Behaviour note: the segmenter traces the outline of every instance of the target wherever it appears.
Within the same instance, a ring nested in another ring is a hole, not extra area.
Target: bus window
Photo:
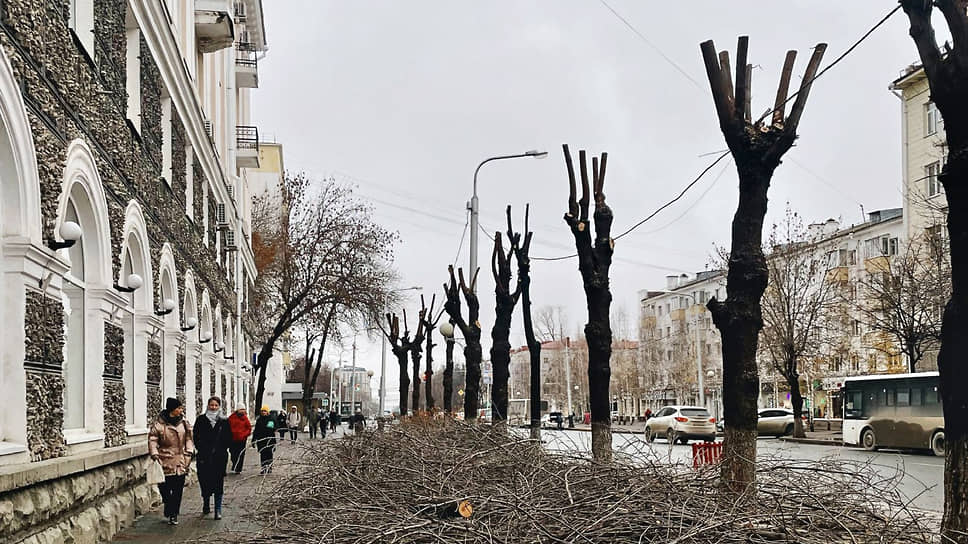
[[[906,388],[897,390],[897,396],[896,398],[898,406],[908,406],[912,403],[910,403],[911,390]]]
[[[939,402],[938,397],[938,392],[937,387],[928,387],[925,392],[924,399],[924,404],[929,405],[934,404]]]
[[[922,406],[922,396],[923,390],[920,388],[913,388],[911,391],[911,406]]]
[[[894,406],[896,403],[896,393],[894,389],[886,389],[886,406]]]
[[[875,405],[878,406],[886,406],[886,389],[880,389],[877,391]]]
[[[846,406],[845,410],[846,412],[845,416],[848,418],[858,418],[862,416],[862,405],[863,393],[860,391],[851,391],[846,394]]]

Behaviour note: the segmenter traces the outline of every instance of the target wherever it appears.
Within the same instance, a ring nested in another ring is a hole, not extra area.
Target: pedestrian
[[[319,421],[319,414],[317,410],[310,408],[307,414],[307,421],[309,433],[309,439],[316,439],[317,428]]]
[[[260,454],[261,474],[265,474],[271,472],[271,468],[273,461],[273,453],[276,442],[275,435],[275,429],[278,419],[270,415],[269,409],[268,405],[263,405],[259,416],[256,421],[253,432],[252,448],[257,448]]]
[[[301,415],[298,411],[297,407],[294,404],[290,409],[287,420],[291,443],[295,443],[297,439],[297,434],[301,427]]]
[[[228,419],[232,437],[232,443],[230,447],[231,463],[232,471],[236,474],[240,474],[244,465],[244,459],[246,443],[247,439],[251,433],[252,426],[247,414],[246,406],[240,403]]]
[[[339,414],[335,410],[331,410],[329,414],[329,423],[331,432],[335,433],[339,424]]]
[[[217,397],[211,397],[207,404],[207,410],[196,418],[193,435],[197,455],[196,459],[200,491],[203,501],[203,516],[211,513],[210,502],[214,494],[214,520],[221,519],[222,502],[224,490],[224,482],[229,455],[228,451],[233,440],[230,424],[221,412],[221,400]]]
[[[646,421],[652,417],[652,413],[651,409],[647,408],[644,415],[645,415]]]
[[[574,412],[571,412],[568,416],[568,428],[574,428],[574,422],[575,416]]]
[[[191,453],[194,449],[191,426],[183,417],[184,406],[179,399],[167,398],[165,406],[151,426],[148,436],[148,449],[151,459],[160,462],[165,475],[165,482],[158,485],[164,505],[164,514],[170,525],[177,525],[186,475],[191,461]]]
[[[328,412],[320,408],[318,413],[320,432],[321,430],[321,436],[324,440],[326,438],[327,430],[329,424],[328,421]]]
[[[281,445],[284,441],[288,430],[287,421],[287,415],[285,410],[281,410],[277,413],[276,420],[276,429],[279,434],[279,439],[278,444]]]
[[[350,417],[349,422],[351,428],[353,429],[354,433],[362,433],[364,429],[365,425],[365,418],[362,413],[362,411],[358,409],[354,415]]]

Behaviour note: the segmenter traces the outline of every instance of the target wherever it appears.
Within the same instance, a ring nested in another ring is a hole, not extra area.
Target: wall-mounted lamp
[[[127,275],[127,286],[121,286],[116,282],[113,287],[118,291],[125,293],[129,293],[133,292],[143,286],[143,280],[140,275],[134,273]]]
[[[214,353],[218,353],[224,350],[225,348],[224,344],[220,342],[215,342],[214,347]]]
[[[204,344],[209,342],[212,341],[212,334],[210,331],[206,331],[202,333],[201,332],[199,339],[199,343]]]
[[[225,355],[223,358],[223,359],[228,360],[233,360],[236,358],[233,356]]]
[[[162,302],[162,308],[154,311],[155,315],[160,316],[164,316],[169,314],[175,309],[176,303],[173,299],[165,298]]]
[[[185,332],[193,330],[197,325],[197,319],[193,317],[188,317],[185,321],[185,326],[180,328],[181,331]]]
[[[64,221],[57,232],[63,241],[59,241],[53,238],[48,239],[47,244],[50,249],[57,250],[71,247],[82,237],[82,232],[81,228],[76,222],[70,221]]]

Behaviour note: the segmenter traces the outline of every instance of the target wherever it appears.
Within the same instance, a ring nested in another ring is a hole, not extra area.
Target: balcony
[[[236,85],[237,88],[258,88],[257,48],[252,44],[244,43],[239,43],[236,47],[235,67]]]
[[[257,127],[240,125],[236,130],[237,137],[236,166],[239,168],[259,168],[259,139]]]
[[[210,53],[230,47],[235,42],[233,17],[235,10],[230,0],[195,0],[195,32],[198,51],[202,53]]]

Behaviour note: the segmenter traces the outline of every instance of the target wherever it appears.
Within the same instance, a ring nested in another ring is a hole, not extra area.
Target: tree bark
[[[585,151],[581,149],[579,156],[582,191],[582,198],[576,201],[576,180],[570,152],[566,143],[563,147],[569,179],[569,208],[563,219],[569,226],[575,240],[580,272],[582,276],[588,314],[588,322],[584,329],[588,350],[588,364],[589,396],[593,457],[596,461],[609,462],[612,458],[610,417],[611,411],[609,395],[611,370],[610,365],[612,334],[610,323],[610,305],[612,298],[609,285],[609,273],[614,246],[610,231],[614,215],[606,202],[603,190],[608,153],[602,153],[600,164],[598,156],[592,159],[592,187],[595,203],[593,218],[595,230],[594,245],[589,219],[589,188]]]
[[[707,305],[722,336],[723,371],[723,415],[726,422],[721,479],[728,490],[743,494],[755,480],[757,424],[757,400],[759,392],[759,379],[756,358],[759,334],[764,324],[760,302],[768,282],[768,270],[762,247],[762,229],[767,207],[767,194],[773,173],[784,153],[791,148],[796,138],[796,129],[826,45],[820,43],[815,49],[789,117],[783,122],[783,105],[786,101],[788,78],[781,79],[776,99],[778,115],[774,114],[771,126],[751,122],[748,107],[750,85],[747,58],[748,38],[744,36],[738,40],[735,97],[731,86],[727,52],[716,53],[712,40],[700,44],[722,131],[737,168],[739,180],[739,197],[737,209],[732,222],[731,241],[727,275],[727,298],[723,303],[713,298]],[[795,55],[787,53],[783,74],[792,69]]]
[[[945,505],[941,531],[943,541],[968,542],[968,366],[963,358],[968,349],[968,106],[964,99],[968,92],[968,20],[964,0],[938,0],[934,3],[943,13],[951,34],[953,47],[944,56],[939,50],[931,23],[932,1],[901,0],[901,4],[909,18],[911,36],[917,47],[930,88],[931,98],[939,110],[944,121],[948,156],[939,178],[944,188],[948,206],[947,223],[950,245],[952,293],[943,313],[941,332],[941,345],[938,358],[946,450],[944,491]]]
[[[462,269],[458,269],[459,281],[455,278],[453,267],[449,266],[450,283],[443,286],[446,294],[445,310],[452,321],[461,331],[465,341],[464,353],[466,369],[464,399],[463,404],[465,421],[476,421],[479,410],[482,350],[480,342],[481,336],[481,325],[479,321],[479,300],[474,291],[477,277],[477,271],[473,271],[471,280],[469,284],[465,283]],[[460,293],[462,292],[468,307],[468,317],[466,322],[461,313]]]
[[[512,293],[510,289],[511,272],[510,265],[510,256],[504,253],[501,233],[496,231],[492,259],[492,271],[495,281],[495,321],[491,331],[492,345],[490,352],[493,375],[492,396],[492,422],[497,423],[506,421],[508,413],[508,383],[510,375],[510,346],[509,338],[513,312],[517,299],[517,293]],[[508,206],[509,230],[508,235],[512,255],[515,245],[514,236],[510,229],[510,206]]]
[[[451,414],[453,410],[453,384],[454,362],[454,350],[455,342],[453,338],[446,338],[445,355],[445,367],[443,375],[443,408],[444,412]]]
[[[797,438],[805,438],[805,431],[801,415],[803,410],[804,400],[800,389],[799,378],[799,374],[795,371],[784,373],[784,377],[790,390],[792,409],[794,413],[794,429],[793,436]],[[791,368],[795,369],[797,362],[787,362],[787,368]]]
[[[305,371],[303,389],[303,413],[308,415],[308,410],[311,408],[312,398],[317,382],[322,363],[323,353],[328,340],[329,331],[338,305],[334,302],[330,307],[323,324],[323,330],[321,334],[321,342],[315,358],[311,356],[307,359],[304,367]]]
[[[432,352],[435,345],[432,339],[433,325],[428,323],[426,327],[426,354],[425,387],[425,400],[427,412],[433,412],[434,408],[435,400],[433,396],[432,385],[433,368],[432,370],[433,357]]]
[[[412,391],[411,406],[415,413],[419,410],[421,382],[420,373],[420,366],[422,355],[421,351],[423,347],[421,338],[419,343],[415,341],[411,350],[411,356],[413,372]]]

